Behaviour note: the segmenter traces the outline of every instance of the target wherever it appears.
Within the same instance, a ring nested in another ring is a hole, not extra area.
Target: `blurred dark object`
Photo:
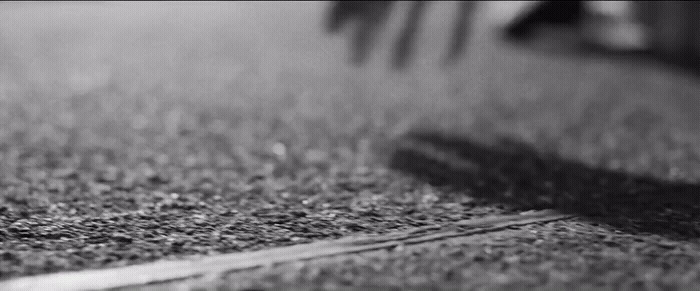
[[[676,239],[697,239],[700,235],[700,225],[695,223],[700,216],[700,184],[666,180],[655,177],[596,167],[578,161],[566,159],[554,153],[540,151],[531,145],[505,137],[477,141],[469,138],[442,133],[441,132],[410,132],[395,141],[395,152],[391,155],[389,164],[391,168],[414,176],[436,186],[447,186],[481,199],[496,203],[504,203],[521,210],[554,209],[606,224],[626,233],[652,233]]]
[[[418,25],[425,11],[426,6],[426,2],[420,1],[414,3],[409,11],[407,20],[395,44],[395,51],[393,55],[392,62],[393,67],[401,69],[405,67],[411,53],[413,44],[414,44],[418,29]]]
[[[365,62],[373,46],[376,35],[386,22],[395,6],[393,1],[333,1],[329,10],[325,25],[328,33],[338,33],[349,23],[353,22],[354,26],[351,35],[351,62],[356,65],[360,65]],[[425,1],[412,1],[406,20],[395,43],[392,58],[392,65],[396,70],[405,68],[412,55],[414,45],[420,23],[424,15],[429,2]],[[452,36],[449,44],[445,62],[448,63],[459,58],[464,50],[471,21],[476,2],[470,1],[459,2]]]
[[[688,67],[696,71],[700,71],[700,2],[696,1],[637,1],[633,2],[636,15],[642,24],[645,25],[648,36],[648,44],[653,52],[664,59],[680,65]]]
[[[366,60],[377,33],[384,25],[395,1],[334,1],[328,15],[326,26],[326,30],[330,33],[336,33],[343,29],[350,22],[356,22],[352,36],[351,61],[355,64],[362,64]]]
[[[603,1],[538,1],[525,6],[504,28],[504,36],[510,41],[523,41],[533,38],[542,26],[565,25],[576,27],[584,44],[610,52],[643,51],[648,52],[663,59],[700,72],[700,1],[614,1],[607,3]],[[375,36],[384,25],[395,7],[394,1],[332,1],[326,24],[328,33],[338,33],[348,22],[354,22],[351,45],[352,63],[359,66],[365,62],[372,48]],[[408,14],[393,48],[392,65],[396,70],[405,68],[412,55],[413,48],[419,27],[429,2],[421,1],[412,1]],[[446,64],[452,63],[460,58],[466,50],[470,28],[477,5],[488,5],[473,1],[460,1],[455,18],[454,26],[445,60]]]
[[[505,28],[505,36],[512,39],[524,39],[532,36],[533,31],[540,26],[556,24],[563,25],[574,25],[580,22],[584,15],[584,6],[583,1],[543,1],[531,9],[518,14],[516,18],[509,23]]]

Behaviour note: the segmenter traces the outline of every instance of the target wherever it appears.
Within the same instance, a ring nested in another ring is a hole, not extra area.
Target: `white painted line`
[[[165,261],[115,268],[59,273],[19,278],[0,282],[0,290],[20,291],[25,290],[97,290],[123,287],[188,278],[208,274],[247,269],[279,263],[320,257],[385,249],[403,245],[417,244],[421,243],[502,230],[509,227],[567,219],[574,216],[561,214],[554,211],[546,210],[513,215],[508,215],[460,221],[445,227],[423,227],[391,234],[344,238],[340,239],[257,251],[227,254],[175,261]]]

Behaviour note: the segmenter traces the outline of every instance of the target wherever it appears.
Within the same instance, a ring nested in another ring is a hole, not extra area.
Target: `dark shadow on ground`
[[[398,140],[396,149],[390,160],[390,167],[421,178],[434,185],[449,186],[494,203],[506,203],[518,209],[554,209],[588,218],[597,223],[606,224],[627,233],[652,233],[679,240],[700,238],[700,185],[660,180],[656,178],[589,166],[579,162],[561,158],[556,155],[539,152],[529,145],[506,139],[491,143],[484,143],[458,137],[452,137],[434,133],[409,133]]]

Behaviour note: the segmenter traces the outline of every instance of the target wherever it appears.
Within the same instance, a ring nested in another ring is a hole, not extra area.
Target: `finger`
[[[328,33],[336,33],[341,30],[344,25],[351,19],[356,16],[362,11],[361,9],[362,1],[332,1],[328,10],[327,15],[325,22],[325,28]]]
[[[393,56],[392,65],[394,68],[400,70],[406,67],[408,59],[410,58],[417,33],[419,23],[424,14],[427,2],[423,1],[415,1],[412,6],[409,12],[408,17],[401,33],[395,45],[395,52]]]
[[[355,30],[351,46],[352,44],[351,52],[352,50],[351,62],[357,65],[364,63],[368,57],[369,53],[373,47],[375,37],[379,31],[384,25],[389,16],[391,10],[393,6],[394,1],[366,1],[362,7],[363,11],[359,14],[359,22]]]
[[[470,31],[470,27],[474,20],[475,12],[477,8],[477,1],[465,1],[459,3],[458,13],[453,32],[448,48],[448,52],[444,61],[444,65],[449,65],[459,58],[465,50],[465,46],[469,36]]]

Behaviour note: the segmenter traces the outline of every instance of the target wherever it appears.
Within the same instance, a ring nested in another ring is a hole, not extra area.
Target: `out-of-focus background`
[[[303,68],[321,64],[334,60],[329,43],[321,40],[317,20],[321,15],[322,3],[161,3],[90,3],[73,3],[9,2],[2,5],[3,82],[5,90],[32,88],[37,91],[57,93],[57,95],[77,94],[112,86],[135,88],[164,83],[212,79],[211,84],[221,85],[252,72],[261,73],[267,82],[287,66]],[[141,83],[127,85],[128,81]]]

